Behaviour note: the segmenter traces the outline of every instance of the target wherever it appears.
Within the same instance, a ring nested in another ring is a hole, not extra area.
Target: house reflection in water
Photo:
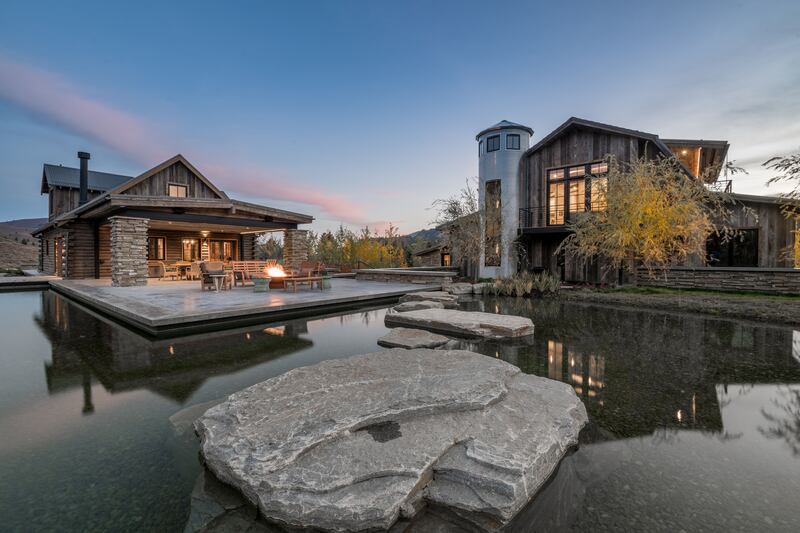
[[[598,404],[602,405],[603,401],[599,394],[603,388],[605,360],[603,356],[592,354],[585,355],[577,351],[568,348],[566,360],[564,356],[565,352],[563,343],[555,340],[547,340],[548,366],[548,377],[552,379],[570,383],[579,397],[596,399]]]
[[[34,319],[52,346],[51,362],[44,364],[49,394],[81,386],[84,390],[82,411],[86,414],[93,413],[92,388],[93,380],[99,381],[109,393],[146,389],[182,405],[208,378],[231,373],[269,361],[312,346],[312,340],[299,336],[308,331],[306,321],[292,321],[283,325],[257,326],[168,339],[153,339],[144,337],[103,317],[96,315],[52,292],[41,292],[41,314]]]

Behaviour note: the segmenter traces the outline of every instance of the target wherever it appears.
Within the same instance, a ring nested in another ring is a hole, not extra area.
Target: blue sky
[[[478,170],[474,134],[503,118],[534,127],[534,142],[572,115],[672,137],[728,139],[732,157],[752,172],[735,182],[734,191],[772,195],[781,189],[763,186],[768,176],[758,165],[767,158],[800,149],[800,2],[485,2],[173,2],[80,2],[5,2],[0,5],[0,162],[0,219],[44,216],[47,206],[38,191],[42,162],[76,165],[76,150],[92,152],[91,168],[135,175],[180,152],[230,195],[316,215],[318,231],[338,224],[382,226],[393,221],[404,233],[429,226],[431,200],[455,193]]]

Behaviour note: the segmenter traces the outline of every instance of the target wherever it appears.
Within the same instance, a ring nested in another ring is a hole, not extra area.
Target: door
[[[59,276],[63,276],[62,265],[63,238],[59,237],[54,239],[54,255],[55,275]]]

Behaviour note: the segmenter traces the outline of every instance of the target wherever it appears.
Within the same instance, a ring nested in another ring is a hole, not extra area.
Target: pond
[[[550,301],[487,298],[465,302],[465,308],[532,316],[537,333],[529,342],[509,344],[461,341],[462,346],[513,363],[524,371],[568,382],[585,402],[591,419],[578,450],[565,458],[554,477],[532,503],[507,527],[511,531],[572,530],[800,530],[800,332],[787,328],[693,316]],[[376,339],[385,333],[383,308],[157,341],[143,337],[52,292],[0,293],[0,481],[0,528],[4,531],[182,531],[189,515],[191,490],[202,469],[198,460],[198,441],[178,416],[185,408],[214,400],[295,367],[377,350]]]

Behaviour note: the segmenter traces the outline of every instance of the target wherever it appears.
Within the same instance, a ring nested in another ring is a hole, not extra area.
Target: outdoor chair
[[[213,262],[205,261],[200,263],[199,267],[201,272],[200,280],[201,282],[201,291],[207,288],[212,289],[215,288],[213,275],[220,274],[225,274],[222,262]],[[229,289],[231,285],[230,275],[226,277],[223,283],[223,288]]]
[[[178,269],[175,265],[167,265],[164,261],[160,262],[161,268],[161,274],[160,278],[163,279],[170,277],[174,280],[176,280],[180,277],[180,273]]]
[[[200,279],[201,275],[200,263],[196,261],[193,261],[189,268],[187,272],[187,277],[192,280]]]

